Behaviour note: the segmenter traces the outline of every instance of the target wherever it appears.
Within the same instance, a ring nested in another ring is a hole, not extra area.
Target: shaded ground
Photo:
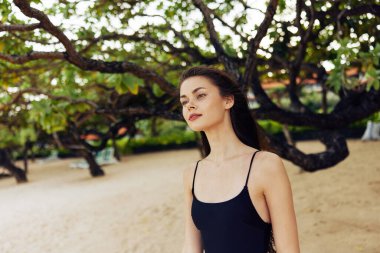
[[[90,178],[88,171],[69,169],[69,163],[75,159],[47,162],[42,165],[36,162],[30,166],[29,183],[17,186],[12,178],[0,179],[0,252],[5,253],[45,252],[72,253],[116,253],[120,252],[137,253],[176,253],[182,250],[183,232],[182,170],[186,164],[200,158],[196,149],[178,151],[160,152],[127,156],[120,164],[104,167],[107,174],[104,178]],[[301,252],[309,253],[332,252],[357,252],[376,253],[380,247],[380,161],[380,142],[362,142],[358,140],[349,140],[349,147],[351,154],[346,160],[334,168],[316,173],[300,173],[298,168],[285,161],[286,166],[292,185],[301,243]],[[322,149],[322,144],[312,141],[298,143],[301,149],[307,152],[314,152]]]

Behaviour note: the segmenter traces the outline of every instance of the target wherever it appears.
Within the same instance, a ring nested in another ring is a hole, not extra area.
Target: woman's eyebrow
[[[192,92],[193,94],[200,89],[207,89],[203,87],[199,87],[195,88]],[[184,97],[188,97],[185,95],[181,95],[180,98]]]

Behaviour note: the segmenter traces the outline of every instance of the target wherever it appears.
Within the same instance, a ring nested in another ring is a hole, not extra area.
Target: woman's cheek
[[[183,108],[182,113],[182,115],[186,122],[187,122],[187,114],[185,110],[185,108]]]

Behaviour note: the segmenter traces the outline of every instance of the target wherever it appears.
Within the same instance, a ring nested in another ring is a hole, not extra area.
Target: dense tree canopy
[[[71,137],[70,146],[83,151],[85,157],[90,149],[102,148],[120,127],[127,126],[132,129],[137,120],[156,116],[172,120],[183,120],[177,92],[178,75],[181,71],[192,65],[213,65],[224,69],[235,77],[244,92],[253,92],[258,103],[251,111],[257,119],[270,119],[286,125],[308,126],[321,130],[319,138],[326,147],[325,151],[313,154],[305,154],[296,147],[263,132],[262,142],[270,149],[308,171],[314,171],[330,167],[344,159],[348,154],[346,142],[339,130],[380,110],[379,68],[380,48],[380,6],[376,1],[342,0],[330,1],[300,0],[288,1],[280,0],[258,1],[225,0],[221,1],[198,0],[104,1],[54,1],[0,0],[0,88],[0,112],[3,116],[1,124],[6,125],[7,119],[4,115],[26,110],[24,127],[28,124],[37,124],[48,133],[60,133]],[[307,106],[300,90],[304,81],[312,77],[322,88],[321,108],[316,110]],[[290,102],[286,107],[271,99],[261,83],[266,80],[274,80],[287,84],[286,95]],[[77,138],[80,134],[87,131],[103,132],[104,141],[100,147],[93,147]],[[328,93],[333,93],[340,98],[331,111],[326,106]],[[92,171],[93,176],[102,174],[99,168]],[[356,69],[356,75],[349,75],[347,71]]]

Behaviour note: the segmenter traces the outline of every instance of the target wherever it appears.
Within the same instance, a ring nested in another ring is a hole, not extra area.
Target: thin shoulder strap
[[[197,170],[198,164],[200,160],[198,160],[196,164],[195,170],[194,173],[192,187],[192,192],[194,196],[194,186],[195,178]]]
[[[256,150],[252,156],[250,163],[249,170],[246,180],[245,186],[247,186],[248,181],[250,173],[253,160],[257,152],[260,152],[259,151],[258,149],[257,151]]]

